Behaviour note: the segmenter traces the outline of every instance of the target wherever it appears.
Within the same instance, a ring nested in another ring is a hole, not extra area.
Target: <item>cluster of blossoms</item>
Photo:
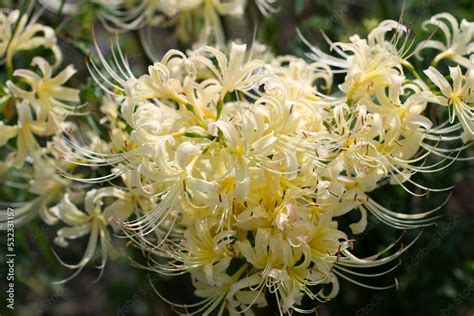
[[[434,210],[417,214],[396,213],[373,200],[368,193],[384,185],[399,185],[416,196],[447,189],[428,188],[412,180],[413,174],[438,172],[453,162],[473,137],[473,64],[468,57],[472,50],[473,24],[463,21],[460,28],[450,15],[440,14],[429,22],[450,20],[452,28],[442,27],[446,34],[456,34],[463,39],[450,42],[452,53],[436,57],[436,62],[446,57],[459,65],[450,69],[451,85],[433,66],[425,71],[425,81],[408,59],[428,48],[442,45],[432,40],[420,43],[414,50],[410,30],[397,21],[383,21],[364,40],[355,34],[348,43],[334,43],[330,45],[340,56],[328,55],[315,46],[309,55],[313,63],[291,56],[274,57],[264,51],[247,51],[247,46],[234,43],[225,51],[206,46],[185,54],[174,49],[148,68],[148,73],[136,78],[121,55],[111,64],[99,53],[101,65],[91,64],[91,72],[99,85],[111,94],[111,102],[121,112],[122,127],[112,128],[117,149],[109,153],[85,151],[72,143],[66,151],[69,160],[92,165],[113,165],[113,172],[106,177],[82,179],[86,184],[126,176],[126,190],[115,192],[121,203],[129,203],[132,217],[121,223],[127,237],[146,253],[150,269],[166,275],[191,274],[196,295],[204,299],[200,304],[183,306],[184,312],[200,314],[226,310],[232,313],[249,313],[252,305],[266,306],[266,293],[274,293],[282,312],[303,311],[299,306],[304,296],[323,301],[334,297],[338,291],[338,277],[372,288],[386,288],[367,285],[352,278],[372,275],[354,271],[358,268],[383,266],[401,255],[403,249],[384,255],[390,248],[367,258],[359,258],[352,254],[351,235],[365,232],[368,216],[373,216],[385,224],[404,230],[431,225]],[[436,126],[425,114],[428,103],[448,106],[450,117],[446,123]],[[359,212],[360,220],[351,224],[349,233],[338,225],[338,218],[352,211]],[[332,86],[335,73],[345,73],[344,81],[334,90]],[[447,145],[458,140],[458,148]],[[129,126],[131,133],[124,132],[124,125]],[[427,158],[440,158],[429,164]]]
[[[145,26],[150,27],[157,26],[162,27],[166,25],[176,25],[176,34],[183,42],[189,42],[193,40],[192,35],[198,34],[194,40],[201,44],[206,43],[218,45],[224,45],[225,41],[224,31],[221,22],[221,16],[242,17],[244,12],[247,0],[135,0],[131,1],[125,0],[95,0],[91,1],[77,0],[73,1],[55,0],[39,0],[43,5],[50,10],[70,15],[80,14],[88,5],[97,7],[97,17],[109,31],[140,29]],[[276,0],[253,0],[264,16],[268,16],[278,10]],[[154,41],[149,36],[141,37],[146,41]]]
[[[62,152],[57,145],[63,143],[63,134],[77,134],[81,138],[73,140],[87,139],[89,150],[111,152],[114,145],[102,141],[91,127],[81,123],[76,119],[91,113],[83,111],[84,106],[80,105],[80,90],[64,86],[76,72],[73,64],[61,69],[62,55],[55,32],[52,28],[36,22],[36,18],[29,19],[27,14],[23,14],[18,10],[0,10],[0,57],[4,63],[0,70],[6,77],[5,81],[0,82],[0,151],[2,159],[0,163],[0,172],[2,184],[27,191],[32,198],[26,201],[15,203],[2,203],[15,207],[15,224],[18,226],[26,223],[38,214],[47,225],[54,225],[62,222],[70,226],[61,228],[57,231],[56,244],[64,247],[68,245],[68,239],[77,239],[84,235],[91,234],[90,242],[84,256],[77,265],[64,265],[70,268],[78,268],[78,272],[93,258],[98,240],[101,239],[102,257],[104,262],[110,252],[111,239],[106,227],[109,225],[118,230],[117,221],[130,216],[131,208],[123,200],[132,199],[133,194],[107,188],[89,188],[84,195],[84,186],[65,178],[62,174],[74,172],[78,166],[65,160]],[[104,115],[103,123],[109,122],[115,126],[116,111],[111,111],[106,98],[101,109]],[[0,211],[0,229],[6,229],[9,218],[6,211]],[[29,69],[17,69],[16,64],[33,55]],[[37,52],[51,55],[54,61],[52,65],[45,57],[35,56]],[[79,211],[71,201],[84,204],[85,212]],[[121,201],[108,201],[108,197],[119,197]]]
[[[55,219],[48,211],[48,206],[63,193],[71,182],[56,174],[58,169],[70,170],[76,166],[66,163],[59,162],[60,153],[51,146],[54,139],[64,131],[73,127],[65,119],[76,112],[75,106],[79,101],[79,90],[63,86],[76,71],[72,65],[59,70],[57,69],[63,57],[57,43],[55,32],[52,28],[39,24],[34,20],[28,20],[28,15],[21,15],[18,10],[12,11],[0,11],[0,57],[4,60],[5,70],[8,80],[1,83],[1,99],[0,144],[2,152],[2,161],[0,165],[0,171],[4,173],[11,169],[18,170],[17,176],[11,183],[15,184],[15,181],[26,182],[22,178],[26,177],[27,183],[17,183],[21,188],[25,188],[36,197],[17,206],[16,221],[22,224],[38,212],[47,223],[54,223]],[[15,58],[28,51],[33,51],[37,49],[45,49],[51,52],[55,64],[50,64],[45,58],[37,56],[33,58],[29,69],[15,69]],[[0,227],[4,227],[6,216],[2,212]]]
[[[136,77],[121,51],[112,49],[110,61],[98,50],[98,62],[88,65],[92,77],[108,95],[101,101],[102,125],[109,131],[107,140],[66,118],[88,114],[79,107],[79,90],[63,86],[75,72],[72,65],[58,71],[62,56],[53,30],[13,11],[0,13],[0,55],[6,59],[6,74],[13,68],[16,53],[41,47],[53,52],[54,66],[42,57],[33,57],[31,68],[12,71],[1,92],[4,109],[0,123],[0,146],[8,153],[0,170],[34,168],[29,190],[39,197],[22,205],[16,221],[23,223],[38,211],[48,224],[64,223],[54,242],[65,247],[71,240],[88,235],[89,241],[84,254],[78,264],[63,264],[79,273],[93,258],[99,245],[103,267],[112,248],[110,229],[121,230],[149,259],[144,267],[167,276],[189,273],[201,303],[183,306],[183,313],[252,314],[252,306],[266,306],[269,293],[274,295],[282,313],[311,312],[301,307],[303,297],[325,302],[339,293],[338,277],[376,290],[397,286],[370,286],[358,278],[380,276],[393,270],[397,263],[390,264],[409,247],[394,250],[397,241],[372,256],[360,258],[353,254],[353,236],[365,232],[369,215],[392,227],[402,230],[431,226],[437,209],[422,213],[396,213],[374,200],[369,193],[385,185],[399,185],[415,196],[446,189],[428,188],[412,179],[415,174],[439,172],[455,161],[474,137],[474,23],[463,21],[459,24],[450,14],[435,15],[424,26],[435,25],[445,33],[446,43],[431,39],[416,44],[408,28],[395,20],[382,21],[365,39],[354,34],[347,43],[330,43],[337,57],[310,45],[309,61],[293,56],[274,56],[264,48],[231,43],[226,49],[203,46],[185,53],[172,49],[147,69],[149,73]],[[101,16],[105,22],[121,28],[135,28],[165,15],[179,20],[191,12],[203,12],[204,20],[218,21],[217,14],[242,14],[244,1],[143,1],[127,10],[122,1],[95,1],[107,5]],[[421,75],[410,62],[413,56],[422,58],[426,50],[435,48],[442,51]],[[427,115],[428,104],[446,106],[447,122],[437,125]],[[79,4],[44,1],[45,6],[73,13]],[[358,219],[346,229],[340,222],[344,215],[355,212]],[[450,83],[440,72],[442,61],[455,66],[449,68]],[[384,271],[371,274],[357,269],[383,266]],[[273,10],[273,1],[258,1],[265,12]],[[343,82],[334,88],[338,73],[343,75]]]

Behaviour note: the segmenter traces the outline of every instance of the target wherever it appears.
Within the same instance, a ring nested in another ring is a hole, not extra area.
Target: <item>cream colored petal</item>
[[[57,215],[62,221],[68,225],[72,226],[81,225],[89,222],[90,218],[83,212],[78,209],[75,204],[70,201],[69,194],[66,193],[63,198],[61,202],[57,206]]]
[[[53,78],[48,81],[48,84],[55,85],[62,85],[66,83],[77,71],[73,65],[69,65],[65,68],[58,74]]]
[[[61,239],[76,239],[86,235],[90,233],[91,227],[90,223],[85,223],[87,224],[84,224],[72,227],[66,227],[62,228],[57,231],[57,236]]]
[[[6,144],[8,140],[16,136],[18,132],[18,126],[12,126],[4,125],[3,121],[0,121],[0,146],[2,146]]]
[[[449,67],[450,75],[451,79],[453,82],[453,92],[456,93],[460,93],[462,88],[463,81],[461,68],[458,66],[456,67]]]
[[[52,74],[52,69],[50,65],[44,58],[40,57],[34,57],[32,63],[32,65],[34,65],[38,66],[41,71],[43,75],[43,78],[47,80],[51,78]]]
[[[437,69],[431,66],[426,70],[424,72],[429,78],[441,91],[444,95],[449,97],[452,93],[452,89],[449,83]]]
[[[193,143],[187,142],[183,142],[178,148],[176,151],[174,158],[174,164],[182,170],[186,169],[187,166],[190,158],[193,156],[199,155],[201,151],[200,146],[192,144]]]

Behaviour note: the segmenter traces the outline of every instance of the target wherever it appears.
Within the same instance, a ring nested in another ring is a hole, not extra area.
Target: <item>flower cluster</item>
[[[364,38],[354,35],[346,42],[329,43],[336,54],[330,55],[301,37],[310,49],[306,59],[288,55],[275,57],[263,46],[232,43],[226,47],[218,15],[242,15],[244,0],[150,1],[94,0],[101,9],[98,17],[110,28],[135,29],[147,24],[161,24],[165,16],[185,25],[199,16],[204,41],[218,46],[200,46],[185,53],[171,49],[144,74],[136,76],[121,50],[112,48],[109,60],[98,49],[88,66],[91,76],[107,95],[101,100],[101,128],[108,130],[105,137],[79,121],[88,114],[80,104],[79,90],[65,86],[76,71],[72,65],[59,69],[62,55],[54,31],[15,11],[0,11],[0,57],[5,59],[6,79],[0,92],[0,147],[5,156],[0,171],[23,170],[33,175],[26,187],[35,197],[17,210],[17,223],[24,223],[38,212],[47,224],[66,224],[57,231],[56,244],[66,248],[70,241],[87,235],[89,241],[81,260],[76,264],[60,263],[76,271],[68,280],[77,275],[94,258],[99,247],[102,269],[112,249],[111,229],[119,231],[147,256],[147,264],[135,264],[168,276],[189,273],[200,303],[181,306],[183,313],[252,314],[252,306],[267,306],[268,293],[274,295],[281,313],[314,311],[301,308],[304,297],[323,302],[337,296],[341,278],[372,289],[396,287],[397,282],[384,286],[367,284],[362,278],[382,276],[398,266],[393,262],[410,246],[394,249],[399,239],[376,254],[362,258],[355,255],[352,236],[366,232],[369,216],[400,231],[431,226],[439,208],[421,213],[397,213],[373,199],[371,192],[381,187],[396,184],[417,197],[450,188],[430,188],[414,180],[415,174],[440,172],[458,159],[460,153],[474,138],[474,24],[463,20],[460,24],[450,14],[438,14],[424,24],[439,26],[448,43],[431,39],[417,43],[409,28],[394,20],[383,21]],[[29,69],[15,69],[15,58],[25,51],[33,52],[40,47],[53,53],[53,66],[45,57],[33,56]],[[427,49],[441,50],[429,68],[419,73],[411,57],[421,57]],[[41,1],[46,7],[72,14],[80,11],[81,2]],[[256,5],[267,15],[275,11],[275,0],[257,0]],[[432,119],[426,108],[436,106],[437,115],[445,120],[441,125]],[[372,274],[360,268],[383,268]],[[346,227],[347,218],[357,218]],[[5,215],[0,213],[2,230]]]
[[[15,9],[10,12],[0,11],[0,29],[1,39],[0,54],[5,62],[8,80],[2,83],[1,102],[0,141],[3,158],[0,167],[2,173],[13,168],[25,174],[29,183],[25,184],[28,191],[37,197],[20,205],[16,213],[17,224],[24,223],[37,213],[48,223],[54,223],[55,219],[48,210],[48,206],[69,186],[70,182],[56,174],[58,169],[65,168],[66,170],[76,167],[70,164],[59,162],[59,153],[52,146],[52,140],[64,131],[73,127],[65,118],[75,111],[73,107],[79,102],[79,90],[63,86],[76,71],[72,65],[60,70],[58,74],[54,75],[62,59],[61,51],[56,43],[57,39],[53,29],[37,23]],[[15,69],[16,57],[27,51],[33,51],[39,47],[48,50],[53,54],[54,62],[52,66],[45,58],[38,56],[33,58],[29,69]],[[5,215],[2,211],[0,226],[4,226]]]
[[[77,270],[68,280],[78,274],[87,263],[93,259],[97,245],[100,241],[103,266],[111,249],[111,240],[108,226],[118,230],[117,221],[130,217],[136,200],[134,193],[112,188],[89,188],[85,195],[81,186],[62,175],[76,171],[78,165],[68,162],[57,145],[63,142],[63,134],[70,135],[76,144],[82,139],[93,151],[111,152],[114,145],[104,142],[88,127],[80,126],[79,122],[71,119],[91,114],[81,110],[85,107],[80,104],[79,90],[65,86],[76,72],[73,64],[58,70],[63,55],[57,43],[57,38],[53,29],[28,19],[28,15],[15,10],[10,12],[0,11],[2,42],[1,56],[5,60],[7,79],[2,85],[0,100],[3,111],[0,115],[0,146],[2,157],[0,168],[1,173],[13,178],[16,187],[27,189],[32,198],[16,205],[15,221],[18,226],[26,223],[38,214],[46,224],[53,225],[62,222],[69,226],[58,229],[55,241],[59,246],[66,247],[69,241],[89,234],[89,242],[82,259],[76,264],[66,264],[61,261],[66,267]],[[54,59],[53,66],[42,56],[33,56],[28,69],[17,69],[15,64],[29,55],[21,55],[26,52],[34,55],[36,48],[42,48],[51,52]],[[106,98],[101,109],[104,115],[102,123],[116,126],[116,110],[109,108]],[[7,211],[0,211],[0,229],[6,229]],[[148,208],[155,202],[153,198],[147,198]],[[80,211],[74,203],[83,205],[85,212]],[[127,183],[128,179],[124,174],[122,182]],[[140,205],[141,210],[146,208],[145,202]],[[111,133],[119,137],[117,129]]]
[[[266,293],[274,293],[282,312],[301,311],[298,306],[304,296],[320,300],[330,299],[338,293],[337,276],[371,288],[381,288],[356,281],[352,277],[371,276],[353,269],[384,265],[400,255],[403,249],[383,257],[383,252],[367,258],[359,258],[352,254],[351,235],[365,232],[368,216],[373,216],[385,224],[403,230],[423,227],[432,224],[434,210],[416,214],[396,213],[373,200],[368,193],[384,185],[399,185],[416,196],[447,188],[429,188],[413,180],[413,174],[438,172],[453,162],[465,145],[455,148],[445,145],[457,140],[467,142],[472,138],[472,65],[463,63],[450,71],[453,87],[432,67],[424,71],[428,79],[423,80],[409,60],[416,53],[433,42],[426,42],[411,52],[414,40],[408,29],[398,21],[381,22],[364,40],[355,34],[348,43],[334,43],[330,45],[340,56],[332,56],[313,46],[308,56],[315,61],[311,63],[292,56],[273,57],[265,53],[248,51],[246,46],[234,43],[225,51],[205,46],[185,54],[176,50],[169,51],[161,61],[149,66],[147,74],[135,78],[124,58],[116,58],[113,66],[99,53],[101,65],[92,64],[92,74],[105,91],[109,91],[131,133],[121,133],[123,146],[109,155],[95,154],[73,146],[68,153],[71,160],[77,159],[86,164],[108,164],[116,167],[107,179],[129,174],[140,197],[157,198],[156,207],[136,208],[136,216],[121,223],[126,235],[151,258],[150,268],[167,276],[190,272],[198,296],[204,300],[194,308],[196,314],[227,310],[234,313],[249,312],[252,305],[266,306]],[[446,123],[436,126],[425,113],[428,103],[452,106],[454,111]],[[360,219],[350,225],[350,233],[337,224],[339,217],[356,210]],[[336,73],[345,73],[344,80],[335,90],[332,86]],[[427,163],[427,157],[440,158],[433,163]],[[460,67],[467,68],[464,77]],[[456,116],[460,123],[452,125]],[[328,292],[325,284],[333,284]]]
[[[181,0],[177,1],[163,0],[136,0],[132,1],[116,0],[72,1],[72,2],[56,0],[39,0],[45,7],[56,12],[60,11],[66,14],[72,15],[80,13],[88,4],[98,7],[97,17],[109,31],[138,29],[147,26],[176,25],[176,34],[182,41],[189,42],[196,39],[198,43],[207,43],[219,45],[224,45],[225,39],[223,27],[220,20],[222,16],[242,17],[247,0]],[[265,17],[278,11],[276,0],[255,0],[256,4]],[[197,38],[191,38],[197,33]]]

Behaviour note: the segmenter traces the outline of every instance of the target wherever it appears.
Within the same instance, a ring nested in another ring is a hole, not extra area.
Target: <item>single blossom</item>
[[[433,63],[435,65],[441,60],[445,58],[449,59],[466,68],[472,67],[468,56],[474,53],[474,45],[473,41],[474,37],[474,23],[463,19],[460,24],[450,13],[441,13],[434,16],[429,20],[423,23],[423,28],[427,29],[429,24],[433,26],[443,33],[446,42],[430,39],[419,43],[416,49],[416,54],[420,59],[420,51],[427,49],[434,49],[441,52],[434,58]]]
[[[55,239],[55,243],[62,247],[67,247],[70,241],[84,236],[89,235],[89,240],[83,256],[77,264],[67,264],[61,261],[63,265],[71,269],[78,269],[75,273],[60,283],[62,283],[75,277],[84,267],[89,261],[93,260],[97,246],[100,245],[101,259],[101,263],[100,268],[103,269],[106,263],[108,250],[112,247],[110,234],[107,227],[120,218],[119,214],[121,210],[116,208],[115,203],[104,207],[105,202],[104,199],[108,197],[113,197],[119,199],[123,197],[124,192],[116,188],[108,187],[109,188],[94,189],[87,192],[84,198],[84,211],[79,210],[75,204],[71,202],[70,195],[65,194],[61,202],[52,208],[51,211],[57,218],[68,226],[62,228],[57,231],[57,236]]]
[[[57,44],[57,40],[55,32],[51,27],[40,24],[33,20],[28,21],[28,16],[25,14],[21,15],[19,10],[14,10],[9,14],[8,18],[0,18],[0,21],[4,20],[2,33],[4,37],[3,43],[8,42],[5,56],[7,65],[12,65],[14,55],[20,51],[30,50],[42,46],[50,50],[54,53],[55,61],[53,67],[57,67],[62,60],[62,54]],[[0,48],[2,47],[0,43]]]
[[[42,57],[35,57],[32,62],[32,66],[37,66],[43,75],[41,76],[30,70],[26,69],[15,70],[14,75],[19,77],[32,88],[29,90],[25,90],[19,87],[11,81],[7,81],[7,86],[17,98],[28,100],[31,105],[35,108],[36,115],[39,122],[44,122],[48,121],[52,126],[58,126],[58,120],[57,116],[61,116],[75,113],[74,109],[79,101],[79,90],[63,86],[75,73],[76,71],[71,64],[54,77],[53,70],[50,64]]]
[[[453,123],[456,117],[457,117],[464,130],[463,138],[464,142],[474,139],[474,108],[473,104],[474,100],[474,74],[471,62],[471,68],[468,69],[464,75],[460,67],[450,67],[450,77],[452,81],[451,85],[446,79],[436,68],[432,67],[424,71],[424,72],[439,89],[441,93],[441,95],[434,98],[434,102],[444,106],[452,106],[453,110],[449,109],[450,117],[450,123]]]

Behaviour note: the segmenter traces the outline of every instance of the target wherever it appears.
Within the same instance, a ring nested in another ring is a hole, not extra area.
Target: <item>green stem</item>
[[[6,66],[7,80],[12,80],[13,78],[13,67],[12,56],[9,54],[7,54],[6,62]]]
[[[62,14],[62,12],[64,8],[65,2],[66,2],[65,0],[61,0],[61,3],[56,15],[55,19],[56,23],[56,25],[59,25]]]
[[[423,81],[423,80],[419,74],[411,64],[407,62],[403,62],[402,65],[406,67],[415,77],[417,79],[421,81]]]

